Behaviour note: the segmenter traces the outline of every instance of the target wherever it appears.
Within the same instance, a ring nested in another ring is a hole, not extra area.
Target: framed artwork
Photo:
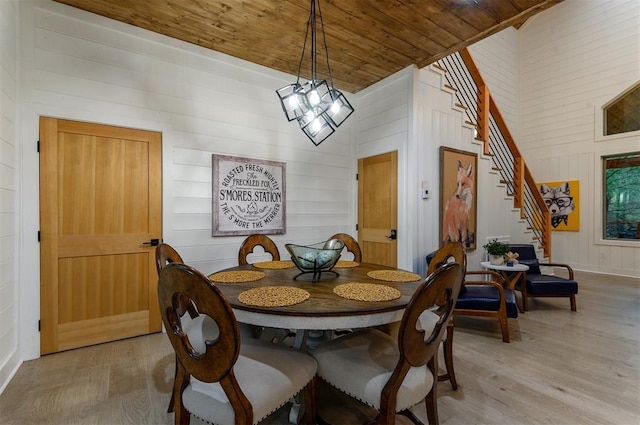
[[[541,183],[537,184],[539,190],[551,215],[551,230],[560,231],[579,231],[580,218],[579,207],[579,181],[576,180],[572,181],[561,181]]]
[[[262,234],[284,234],[286,230],[286,163],[212,154],[213,184],[212,194],[213,214],[212,236]]]
[[[476,199],[477,189],[477,154],[441,146],[440,151],[440,245],[450,241],[461,241],[467,250],[476,250],[477,218],[477,203]]]

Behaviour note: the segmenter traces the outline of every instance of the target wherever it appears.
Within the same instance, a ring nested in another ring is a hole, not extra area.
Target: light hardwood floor
[[[502,343],[497,320],[457,317],[454,343],[454,353],[459,389],[454,392],[446,381],[438,384],[438,410],[441,424],[530,424],[631,425],[640,423],[640,279],[625,278],[576,272],[580,287],[577,313],[570,312],[568,299],[543,299],[530,301],[530,311],[510,321],[512,343]],[[156,334],[45,356],[23,364],[0,398],[0,424],[173,424],[173,415],[165,413],[172,384],[174,356],[166,334]],[[326,420],[339,425],[363,422],[373,412],[323,387],[320,410]],[[266,420],[266,425],[287,423],[284,409]],[[427,423],[422,404],[412,409]],[[410,423],[406,418],[398,416],[397,424]],[[191,424],[200,425],[200,421],[192,418]]]

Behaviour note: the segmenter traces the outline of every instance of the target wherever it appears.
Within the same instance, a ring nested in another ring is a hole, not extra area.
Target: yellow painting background
[[[542,184],[545,184],[551,188],[557,188],[565,182],[569,184],[569,188],[570,196],[573,197],[574,211],[567,215],[567,224],[562,221],[555,227],[551,226],[551,230],[556,231],[579,231],[580,223],[579,181],[577,180],[565,180],[563,181],[557,181],[537,183],[537,186],[539,191]]]

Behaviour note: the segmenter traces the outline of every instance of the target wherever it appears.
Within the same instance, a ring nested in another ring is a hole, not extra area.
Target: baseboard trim
[[[13,347],[15,348],[5,360],[0,368],[0,396],[4,391],[5,389],[17,372],[23,361],[19,358],[17,347]]]

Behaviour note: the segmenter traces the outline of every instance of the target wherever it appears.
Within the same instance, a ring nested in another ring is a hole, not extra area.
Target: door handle
[[[152,239],[148,242],[144,242],[142,243],[143,245],[158,246],[160,242],[159,239]]]
[[[397,238],[397,230],[395,229],[391,229],[390,234],[385,237],[392,240],[396,240]]]

